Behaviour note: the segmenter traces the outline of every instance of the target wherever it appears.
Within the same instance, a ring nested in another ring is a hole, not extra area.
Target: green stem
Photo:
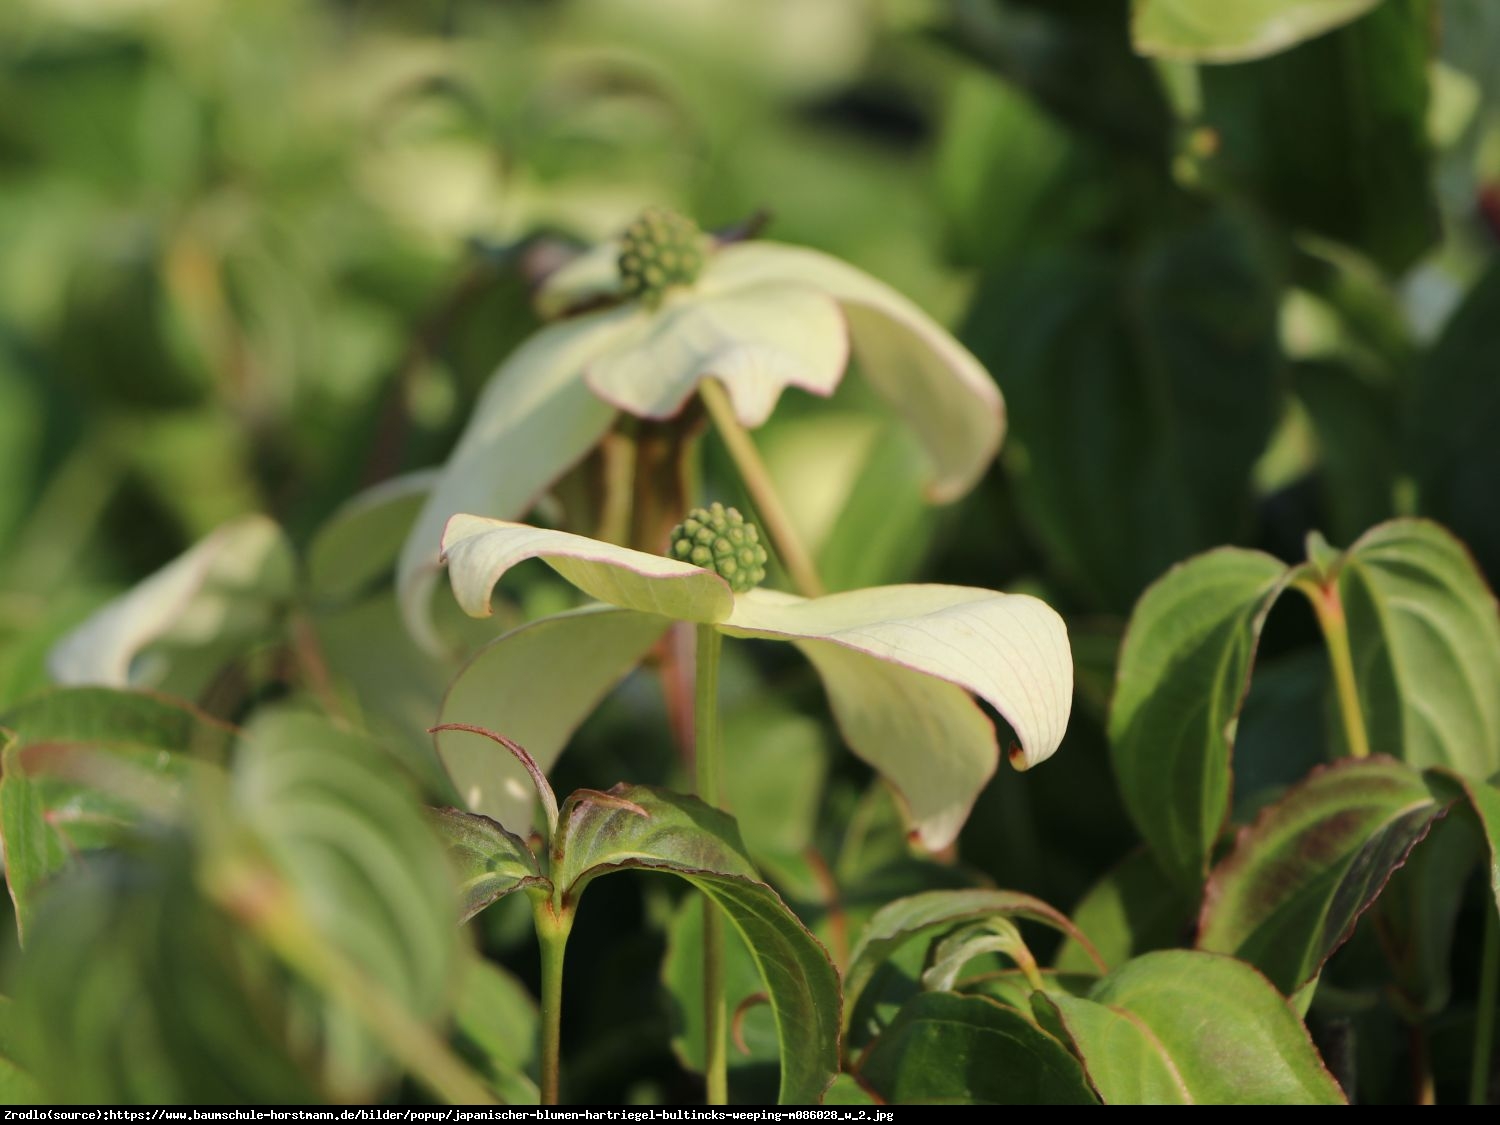
[[[634,482],[638,458],[637,434],[635,419],[622,419],[620,426],[605,437],[601,446],[603,465],[603,493],[597,538],[605,542],[628,546],[632,526]]]
[[[740,423],[724,388],[716,380],[706,379],[699,384],[699,396],[738,470],[761,523],[772,541],[780,560],[798,591],[805,597],[820,597],[825,591],[813,561],[783,506],[773,480],[751,437]]]
[[[1334,676],[1340,713],[1350,754],[1355,758],[1367,758],[1370,754],[1369,741],[1358,697],[1346,619],[1336,586],[1302,582],[1297,585],[1309,597],[1324,635]]]
[[[1413,1023],[1409,1029],[1414,1091],[1414,1105],[1436,1105],[1435,1087],[1428,1036],[1424,1026],[1420,1023]]]
[[[549,903],[537,908],[535,919],[541,954],[540,1041],[540,1092],[543,1105],[559,1105],[560,1083],[560,1038],[563,972],[566,946],[571,925],[571,914],[555,915]]]
[[[1488,1105],[1490,1066],[1493,1052],[1497,995],[1500,991],[1500,923],[1495,906],[1486,893],[1485,912],[1486,917],[1483,940],[1477,1013],[1469,1095],[1470,1105]]]
[[[705,897],[703,901],[703,982],[705,1029],[705,1069],[708,1105],[727,1105],[727,1012],[724,977],[724,941],[723,918],[715,904]],[[699,798],[716,808],[721,805],[721,758],[718,741],[718,685],[722,636],[713,625],[699,625],[696,631],[695,732],[696,785]]]

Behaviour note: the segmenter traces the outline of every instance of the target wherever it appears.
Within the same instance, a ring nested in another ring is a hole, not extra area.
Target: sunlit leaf
[[[1250,967],[1226,957],[1176,950],[1149,953],[1125,964],[1097,983],[1086,999],[1055,993],[1035,995],[1037,1011],[1071,1040],[1092,1085],[1107,1104],[1343,1104],[1345,1097],[1323,1064],[1307,1032],[1282,996]]]

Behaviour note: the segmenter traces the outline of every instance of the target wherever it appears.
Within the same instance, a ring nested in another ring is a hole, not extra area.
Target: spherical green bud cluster
[[[710,507],[693,509],[672,532],[670,554],[675,558],[715,572],[728,582],[734,593],[745,593],[764,580],[767,554],[760,542],[757,526],[747,522],[737,509],[714,502]]]
[[[697,280],[704,263],[704,236],[692,220],[665,208],[649,208],[626,228],[618,261],[623,290],[628,297],[640,299],[649,306],[657,306],[669,288],[690,285]]]

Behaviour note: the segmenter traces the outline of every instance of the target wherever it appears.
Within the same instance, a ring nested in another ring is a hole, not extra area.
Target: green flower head
[[[694,508],[670,536],[670,553],[672,557],[716,573],[727,582],[734,593],[745,593],[764,581],[767,554],[759,539],[758,527],[747,522],[737,509],[714,502],[709,508]]]
[[[662,208],[649,208],[627,227],[622,237],[618,259],[622,290],[626,296],[639,299],[650,308],[658,306],[669,289],[693,285],[704,266],[704,236],[693,221],[673,211]]]

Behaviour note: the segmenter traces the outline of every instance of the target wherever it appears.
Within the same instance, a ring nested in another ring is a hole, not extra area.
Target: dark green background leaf
[[[1219,167],[1283,222],[1355,246],[1394,274],[1410,267],[1438,236],[1438,215],[1430,178],[1427,120],[1431,9],[1426,0],[1387,0],[1361,19],[1282,54],[1247,64],[1203,68],[1201,78],[1205,120],[1219,133]]]
[[[1168,230],[1124,260],[1086,251],[1053,254],[994,271],[983,279],[964,336],[1006,389],[1012,428],[1003,456],[1021,514],[1038,536],[1058,574],[1100,606],[1124,612],[1143,588],[1176,560],[1240,536],[1248,512],[1251,470],[1270,437],[1279,354],[1275,340],[1276,272],[1259,226],[1241,215],[1219,211]]]
[[[1162,1101],[1191,1104],[1343,1104],[1344,1095],[1326,1069],[1307,1032],[1280,994],[1250,967],[1226,957],[1178,950],[1150,953],[1129,962],[1099,982],[1085,999],[1053,994],[1036,999],[1039,1009],[1052,1008],[1082,1057],[1088,1075],[1106,1102]]]

